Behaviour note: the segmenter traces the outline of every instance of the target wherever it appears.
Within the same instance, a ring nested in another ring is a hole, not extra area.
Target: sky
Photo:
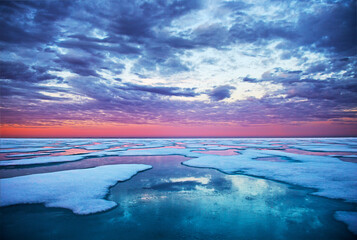
[[[40,1],[0,1],[0,97],[1,137],[283,137],[306,136],[357,136],[357,54],[356,1],[320,0],[300,1],[259,0],[237,1],[200,0],[116,1],[65,1],[44,0]]]

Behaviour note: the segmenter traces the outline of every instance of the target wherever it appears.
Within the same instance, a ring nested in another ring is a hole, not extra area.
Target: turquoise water
[[[83,216],[75,215],[69,210],[58,208],[47,208],[40,204],[19,205],[0,208],[0,239],[142,239],[355,239],[355,235],[348,231],[346,225],[333,219],[334,211],[355,210],[354,205],[335,200],[309,195],[312,190],[259,178],[240,175],[228,175],[212,169],[201,169],[184,166],[180,163],[188,159],[182,156],[134,156],[126,157],[91,158],[76,162],[32,167],[10,167],[1,169],[1,176],[4,177],[85,167],[90,167],[102,164],[127,163],[143,163],[152,165],[153,169],[138,174],[128,181],[121,182],[111,188],[107,198],[118,203],[118,206],[110,211]]]

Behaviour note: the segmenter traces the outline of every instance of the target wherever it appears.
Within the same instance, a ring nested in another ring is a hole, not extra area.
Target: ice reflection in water
[[[226,175],[214,170],[206,169],[186,168],[180,165],[178,161],[170,158],[170,164],[162,164],[155,162],[152,170],[143,173],[129,181],[118,185],[112,189],[111,199],[120,203],[120,208],[115,209],[111,220],[112,224],[124,224],[120,232],[126,236],[136,235],[137,239],[143,238],[150,239],[288,239],[312,239],[316,238],[333,239],[353,239],[353,235],[345,230],[346,226],[333,220],[333,209],[340,207],[351,207],[337,201],[307,195],[308,190],[291,188],[287,185],[261,179],[238,175]]]

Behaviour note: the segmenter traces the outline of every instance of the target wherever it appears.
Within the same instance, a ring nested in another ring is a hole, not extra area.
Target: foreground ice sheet
[[[43,203],[48,207],[58,207],[71,209],[74,213],[84,215],[104,211],[112,208],[116,206],[115,202],[103,199],[108,192],[108,189],[119,181],[124,181],[129,179],[137,173],[151,168],[151,165],[139,164],[122,164],[118,165],[111,165],[103,166],[87,169],[62,171],[58,172],[39,174],[3,179],[0,180],[0,194],[1,198],[0,207],[18,204],[37,203]]]

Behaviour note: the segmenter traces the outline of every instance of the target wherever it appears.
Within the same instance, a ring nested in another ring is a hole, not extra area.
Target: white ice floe
[[[357,212],[338,211],[337,211],[335,214],[335,217],[336,219],[345,223],[348,225],[348,229],[352,232],[357,235]]]
[[[206,155],[186,161],[182,164],[189,166],[198,167],[214,168],[227,173],[233,173],[237,172],[255,176],[263,177],[274,180],[282,181],[291,184],[317,189],[316,195],[332,198],[341,199],[351,202],[357,203],[357,164],[348,162],[343,162],[336,158],[327,156],[319,156],[303,155],[270,150],[252,150],[240,151],[241,155],[225,156],[218,156]],[[257,161],[256,158],[273,157],[271,156],[287,158],[286,162]]]
[[[348,145],[327,144],[316,145],[310,144],[312,145],[295,145],[291,147],[295,148],[308,151],[312,151],[331,152],[357,152],[357,147],[355,147]]]
[[[20,148],[24,148],[33,147],[40,148],[46,145],[32,144],[20,143],[16,143],[6,142],[2,141],[0,144],[0,149],[5,149]]]
[[[15,160],[8,160],[0,161],[0,166],[9,166],[24,165],[43,164],[52,163],[65,162],[76,161],[84,159],[87,156],[84,154],[79,154],[77,155],[73,155],[53,156],[38,157]]]
[[[34,157],[43,156],[50,155],[50,153],[24,153],[26,154],[22,154],[6,155],[5,157],[11,158],[12,157]]]
[[[6,160],[0,161],[0,166],[8,166],[27,165],[43,164],[54,163],[69,162],[83,160],[81,159],[96,157],[115,156],[119,156],[121,152],[122,151],[97,151],[99,152],[94,152],[82,154],[69,155],[53,156],[49,156],[28,158],[15,160]]]
[[[25,152],[31,152],[46,151],[63,150],[67,150],[72,148],[68,147],[54,148],[41,148],[43,147],[38,148],[34,148],[30,147],[32,148],[21,148],[5,149],[0,150],[0,153],[8,153]]]
[[[265,144],[260,143],[262,144],[252,143],[246,143],[244,144],[245,143],[239,145],[242,146],[249,148],[261,148],[276,149],[281,149],[283,148],[279,145],[272,145],[264,143]]]
[[[173,146],[174,144],[173,142],[169,141],[142,141],[144,142],[138,141],[133,141],[129,143],[132,144],[138,144],[135,146],[128,147],[131,149],[141,149],[156,148],[168,146]]]
[[[54,146],[65,146],[64,142],[68,141],[68,139],[41,139],[21,138],[4,138],[0,139],[0,147],[1,149],[6,148],[18,148],[35,147]]]
[[[203,154],[199,153],[191,152],[195,149],[188,150],[190,149],[163,148],[159,148],[157,149],[131,150],[124,151],[120,150],[116,150],[100,151],[82,154],[71,155],[55,156],[48,156],[29,158],[14,160],[6,160],[0,161],[0,166],[13,166],[28,165],[41,164],[56,163],[78,161],[87,158],[99,157],[116,156],[150,156],[161,155],[159,156],[166,155],[183,155],[191,157],[201,156]]]
[[[46,207],[58,207],[72,210],[74,213],[84,215],[109,210],[117,205],[115,202],[104,199],[110,187],[115,185],[119,181],[124,181],[129,179],[137,173],[151,168],[151,165],[139,164],[121,164],[117,165],[109,165],[86,169],[71,170],[49,173],[38,174],[2,179],[0,181],[0,205],[1,207],[19,204],[44,203]]]
[[[192,150],[193,149],[202,149],[215,151],[218,150],[216,151],[223,150],[234,149],[234,147],[228,146],[230,147],[224,146],[213,145],[197,144],[187,144],[186,147]],[[237,146],[237,148],[239,147],[241,146]]]
[[[83,148],[87,150],[103,150],[111,148],[111,147],[120,146],[120,144],[94,144],[96,145],[82,146],[80,147]]]
[[[118,151],[117,154],[121,156],[144,156],[173,155],[182,155],[186,156],[191,157],[201,156],[203,154],[193,152],[191,151],[198,150],[198,148],[194,149],[190,149],[170,148],[158,148],[156,149],[150,149],[136,150]]]

